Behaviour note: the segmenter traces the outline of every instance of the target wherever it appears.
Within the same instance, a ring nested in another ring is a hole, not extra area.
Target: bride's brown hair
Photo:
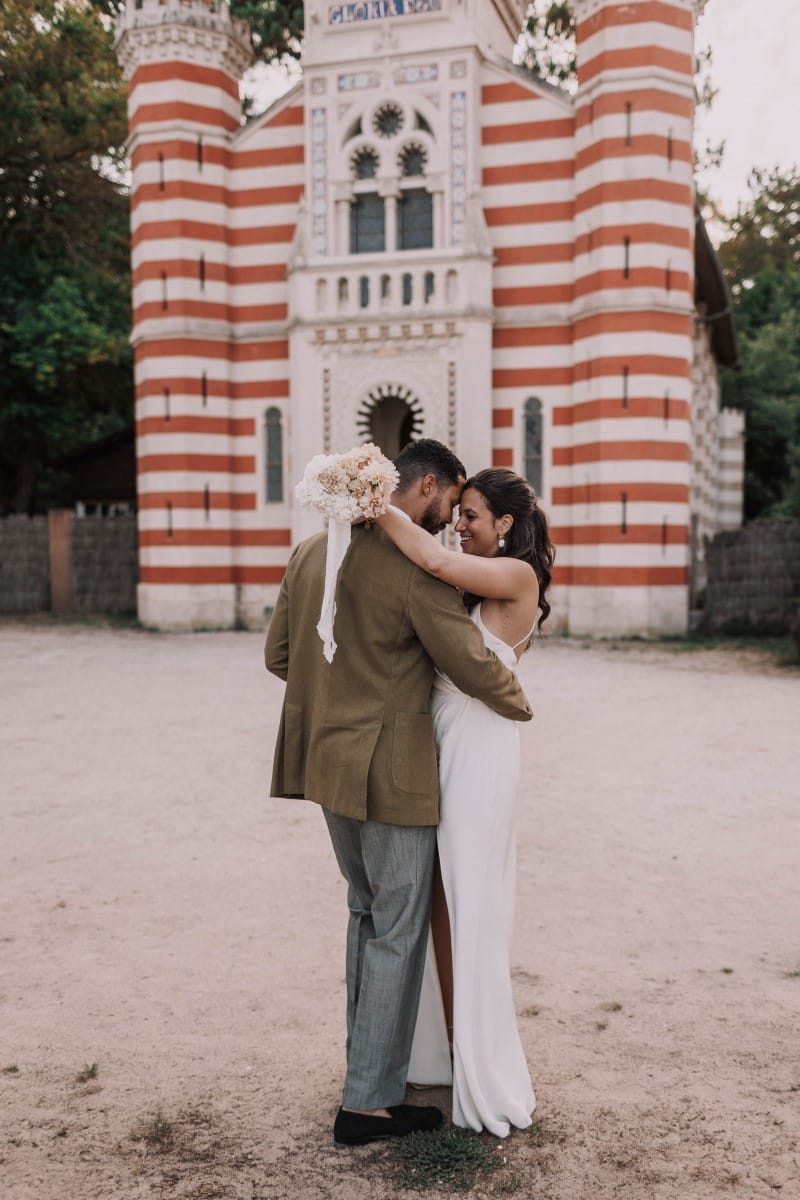
[[[508,468],[488,468],[477,473],[466,482],[463,492],[472,487],[481,494],[489,510],[496,520],[507,514],[513,517],[513,524],[505,537],[505,546],[501,552],[504,556],[518,558],[530,564],[539,582],[538,606],[541,611],[539,626],[543,624],[552,609],[545,596],[551,582],[555,550],[550,538],[547,516],[539,507],[535,491],[527,481]],[[482,598],[471,594],[464,594],[465,603],[469,609]]]

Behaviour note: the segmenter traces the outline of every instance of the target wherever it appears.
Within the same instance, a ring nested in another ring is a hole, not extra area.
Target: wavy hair
[[[540,628],[551,612],[551,607],[546,598],[546,593],[551,583],[555,549],[550,539],[549,527],[545,513],[540,509],[535,491],[524,478],[507,468],[486,468],[467,480],[463,492],[472,487],[480,493],[495,520],[507,514],[513,517],[513,524],[505,537],[505,547],[502,552],[505,556],[519,558],[533,567],[539,586],[538,606],[541,614],[538,624]],[[465,593],[465,603],[469,609],[483,597]]]

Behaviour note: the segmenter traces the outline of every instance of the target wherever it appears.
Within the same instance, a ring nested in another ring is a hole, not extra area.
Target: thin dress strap
[[[514,650],[524,643],[530,641],[535,632],[537,622],[535,621],[530,631],[521,639],[510,647]]]

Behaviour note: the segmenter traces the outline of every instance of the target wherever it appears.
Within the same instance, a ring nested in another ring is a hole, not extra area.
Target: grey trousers
[[[346,957],[347,1004],[347,1070],[342,1101],[346,1107],[369,1110],[403,1103],[426,952],[436,834],[436,827],[409,827],[351,819],[323,810],[340,870],[348,884],[349,914]]]

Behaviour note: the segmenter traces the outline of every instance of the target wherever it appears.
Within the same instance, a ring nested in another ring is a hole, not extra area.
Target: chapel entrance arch
[[[358,412],[357,423],[358,434],[361,440],[375,442],[387,457],[394,459],[405,446],[422,435],[424,423],[422,405],[409,389],[401,385],[381,385],[369,392]]]

